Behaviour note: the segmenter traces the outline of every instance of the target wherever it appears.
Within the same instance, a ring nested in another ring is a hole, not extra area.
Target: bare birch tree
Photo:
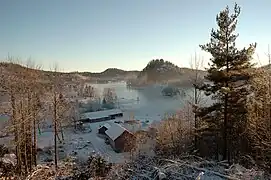
[[[200,72],[203,67],[203,58],[200,58],[195,52],[194,57],[191,57],[190,64],[190,68],[191,68],[193,73],[192,74],[190,77],[190,81],[193,86],[193,95],[190,97],[193,108],[194,118],[194,147],[196,151],[198,148],[198,136],[197,132],[198,126],[198,122],[197,111],[201,103],[202,105],[203,101],[203,95],[202,91],[200,91],[198,87],[202,85],[204,82],[204,78]]]
[[[58,163],[58,156],[57,158],[58,152],[57,145],[59,141],[60,143],[65,140],[64,139],[64,135],[63,130],[62,124],[63,126],[64,114],[66,113],[67,109],[67,101],[65,100],[64,93],[64,82],[61,82],[61,74],[58,70],[58,68],[56,64],[52,73],[51,76],[52,85],[51,90],[51,94],[52,100],[51,98],[52,106],[52,116],[54,131],[54,145],[55,157],[54,157],[56,172],[58,168],[57,161]],[[61,139],[59,136],[59,131],[61,134]]]

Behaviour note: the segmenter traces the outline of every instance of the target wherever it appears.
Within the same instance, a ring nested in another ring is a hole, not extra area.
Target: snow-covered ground
[[[102,155],[111,162],[117,163],[121,163],[128,159],[130,153],[115,153],[109,144],[108,146],[104,141],[104,139],[97,136],[98,126],[108,122],[114,123],[114,121],[123,121],[132,119],[139,120],[139,123],[131,125],[125,124],[121,124],[127,129],[134,132],[140,129],[146,129],[151,124],[155,122],[159,122],[165,115],[175,113],[183,107],[188,97],[180,96],[171,98],[162,96],[161,92],[162,86],[150,87],[138,90],[132,89],[127,89],[125,83],[110,83],[108,84],[94,84],[93,86],[102,92],[104,88],[114,88],[118,98],[118,106],[124,113],[124,117],[104,122],[92,123],[86,124],[93,130],[90,132],[79,132],[75,133],[72,129],[64,129],[64,143],[60,145],[59,152],[65,155],[58,157],[64,157],[67,155],[76,155],[80,159],[86,159],[88,155],[94,151]],[[42,149],[47,147],[51,147],[54,145],[53,136],[53,131],[46,129],[38,137],[38,147]],[[1,138],[0,143],[7,143],[9,138]]]
[[[110,162],[115,163],[122,163],[129,159],[129,153],[117,153],[112,149],[110,145],[106,144],[103,138],[99,137],[97,134],[99,126],[105,123],[105,122],[100,122],[96,123],[90,123],[84,124],[85,127],[88,126],[84,132],[74,132],[72,128],[64,130],[64,143],[60,144],[61,149],[65,155],[60,157],[64,157],[68,155],[76,156],[77,158],[82,160],[86,160],[88,156],[94,152],[99,154]],[[49,146],[53,147],[53,141],[54,135],[52,131],[41,132],[43,133],[38,136],[38,148],[44,149]],[[107,124],[108,122],[113,124],[115,120],[106,121]]]

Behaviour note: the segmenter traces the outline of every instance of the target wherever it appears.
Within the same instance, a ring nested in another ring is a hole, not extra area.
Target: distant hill
[[[145,68],[141,71],[135,80],[128,82],[132,85],[144,85],[156,83],[161,84],[170,84],[178,86],[189,86],[193,83],[191,83],[191,79],[195,76],[195,71],[191,69],[187,68],[181,68],[174,64],[168,61],[166,61],[162,59],[157,59],[149,62]],[[202,78],[206,75],[206,71],[199,70],[198,72],[200,77]]]
[[[33,68],[18,64],[14,63],[4,62],[0,62],[0,71],[1,75],[6,76],[20,76],[20,77],[24,76],[24,78],[28,79],[32,78],[28,75],[31,74],[35,75],[36,80],[43,83],[49,83],[51,82],[54,75],[55,74],[57,74],[60,79],[61,82],[64,83],[70,83],[77,84],[88,80],[90,79],[83,76],[81,76],[76,73],[65,73],[61,72],[45,71],[40,69],[36,67]]]
[[[80,74],[86,76],[91,77],[92,80],[108,81],[112,81],[125,80],[134,79],[138,76],[139,72],[140,71],[127,71],[116,68],[109,68],[104,71],[99,73],[83,72],[78,74]]]
[[[104,71],[99,73],[83,72],[56,72],[62,80],[62,82],[74,82],[74,83],[87,81],[88,82],[103,82],[114,81],[125,80],[134,79],[138,76],[139,72],[140,71],[127,71],[115,68],[109,68]],[[4,62],[0,62],[0,72],[6,75],[17,75],[19,76],[25,74],[24,72],[28,72],[31,71],[39,74],[39,79],[43,81],[49,81],[52,77],[55,72],[51,71],[47,71],[36,69],[30,68],[16,63]]]
[[[179,67],[168,61],[164,61],[163,59],[158,60],[157,58],[157,60],[153,60],[148,63],[146,67],[142,70],[138,76],[139,79],[143,79],[147,81],[148,82],[152,82],[152,81],[156,82],[157,81],[162,81],[177,78],[181,75],[181,70]]]

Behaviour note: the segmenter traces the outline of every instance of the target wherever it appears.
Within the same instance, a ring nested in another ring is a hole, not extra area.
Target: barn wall
[[[115,146],[115,140],[114,142],[111,138],[107,138],[109,139],[110,146],[111,144],[112,149],[116,151],[117,150]]]
[[[135,137],[130,133],[126,131],[123,134],[118,137],[115,141],[115,149],[120,152],[125,152],[129,151],[133,148],[134,144]]]

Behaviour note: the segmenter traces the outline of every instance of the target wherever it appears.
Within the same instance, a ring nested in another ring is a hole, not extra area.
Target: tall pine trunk
[[[228,112],[228,94],[225,94],[224,111],[224,133],[223,137],[224,141],[223,158],[225,160],[227,159],[229,162],[229,157],[228,142],[228,116],[227,118]]]
[[[229,149],[228,130],[228,92],[225,93],[224,111],[224,153],[223,155],[224,159],[228,159],[228,162],[230,162],[230,153]],[[228,28],[227,26],[226,35],[227,42],[226,47],[226,91],[228,91],[229,85],[228,79],[229,69],[229,60],[228,58],[229,54],[229,50],[228,33]]]

